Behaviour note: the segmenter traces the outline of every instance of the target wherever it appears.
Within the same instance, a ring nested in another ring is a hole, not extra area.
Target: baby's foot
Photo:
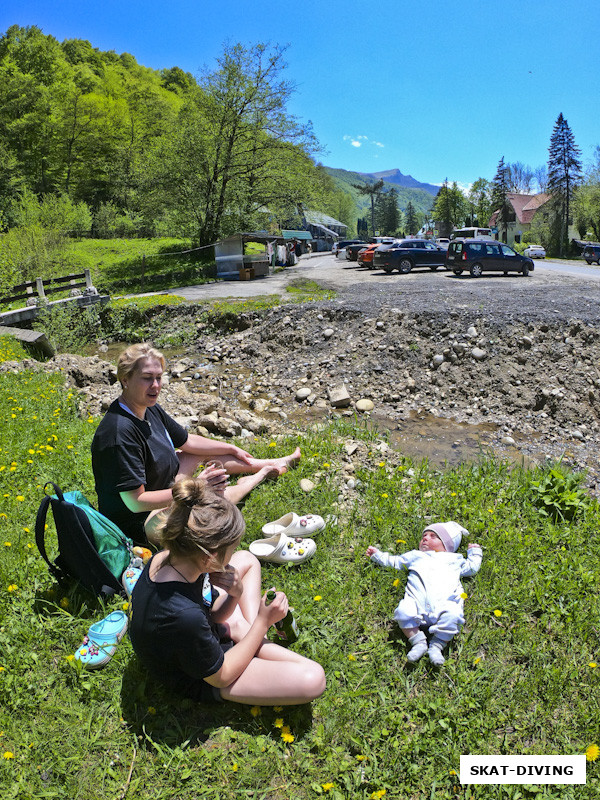
[[[445,662],[445,658],[442,653],[442,649],[443,645],[437,644],[439,643],[432,642],[429,647],[428,652],[429,659],[432,664],[436,666],[442,666]]]
[[[424,633],[422,631],[409,638],[409,642],[412,646],[407,655],[407,660],[412,663],[418,661],[427,651],[427,641]]]

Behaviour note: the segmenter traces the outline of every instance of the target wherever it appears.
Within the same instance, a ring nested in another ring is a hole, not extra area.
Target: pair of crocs
[[[292,511],[277,520],[264,525],[262,531],[265,537],[251,542],[249,548],[250,552],[263,562],[300,564],[312,557],[316,551],[316,545],[311,536],[317,533],[325,527],[325,522],[321,516],[309,514],[300,516]]]
[[[113,611],[102,620],[93,624],[89,629],[81,645],[74,654],[75,659],[81,662],[86,669],[97,669],[103,667],[110,661],[116,650],[118,644],[127,630],[128,622],[126,614],[122,611]]]

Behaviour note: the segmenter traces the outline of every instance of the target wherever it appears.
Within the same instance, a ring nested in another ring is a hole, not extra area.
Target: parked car
[[[595,261],[600,267],[600,244],[589,244],[584,247],[583,253],[583,257],[589,265]]]
[[[447,250],[448,246],[449,246],[450,240],[449,238],[445,238],[441,237],[443,238],[437,238],[435,239],[435,243],[443,247]]]
[[[359,251],[357,261],[361,266],[367,267],[371,269],[373,268],[373,260],[374,254],[378,249],[382,245],[375,243],[371,244]]]
[[[340,240],[334,243],[332,247],[332,252],[335,257],[341,249],[345,249],[347,245],[351,244],[360,243],[363,241],[355,237],[355,239],[345,240]]]
[[[480,277],[484,271],[500,271],[506,275],[510,271],[516,271],[525,276],[535,269],[532,258],[518,254],[509,245],[493,240],[458,239],[451,242],[447,251],[445,267],[459,276],[463,271],[468,270],[472,277]]]
[[[373,257],[373,268],[380,268],[389,274],[395,269],[403,274],[407,274],[415,267],[428,267],[434,271],[445,263],[446,249],[430,240],[422,239],[405,239],[389,245],[384,245],[378,248]]]
[[[368,242],[361,242],[354,244],[350,244],[346,246],[346,259],[349,261],[356,261],[360,250],[366,247],[371,243]]]
[[[544,248],[540,245],[531,244],[524,250],[523,254],[528,257],[532,258],[545,258],[546,252]]]

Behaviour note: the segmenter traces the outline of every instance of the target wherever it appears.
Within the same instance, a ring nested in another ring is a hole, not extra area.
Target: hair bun
[[[183,505],[190,509],[197,505],[202,505],[206,498],[206,483],[202,480],[190,478],[186,478],[176,482],[172,487],[173,500],[176,504]]]

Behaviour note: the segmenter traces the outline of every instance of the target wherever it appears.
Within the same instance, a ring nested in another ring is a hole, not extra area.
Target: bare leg
[[[229,474],[233,474],[256,473],[266,466],[271,466],[276,468],[280,475],[286,472],[297,465],[301,457],[301,452],[299,446],[294,452],[285,457],[269,459],[260,459],[252,458],[250,464],[246,464],[235,457],[227,455],[223,456],[219,455],[213,456],[219,459]]]
[[[261,658],[254,658],[240,677],[229,686],[220,690],[223,699],[251,705],[295,705],[309,702],[321,695],[326,687],[325,674],[320,664],[293,653],[295,659],[266,660]],[[278,647],[283,654],[288,656],[293,654]]]
[[[229,486],[225,489],[224,495],[231,503],[236,504],[240,503],[254,488],[267,479],[276,477],[280,474],[276,466],[268,465],[263,467],[256,473],[244,476],[239,478],[235,485]]]

